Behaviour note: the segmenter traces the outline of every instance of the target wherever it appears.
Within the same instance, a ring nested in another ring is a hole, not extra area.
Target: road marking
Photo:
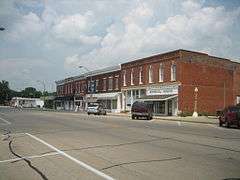
[[[27,156],[25,156],[21,158],[17,158],[5,160],[0,161],[0,163],[4,163],[17,161],[25,159],[30,159],[39,158],[47,156],[59,155],[59,153],[57,152],[52,152],[54,153],[49,153],[41,155]]]
[[[2,113],[0,111],[0,114],[5,115],[6,115],[8,114]]]
[[[98,170],[83,162],[73,157],[62,151],[51,145],[39,138],[35,136],[28,133],[25,134],[36,140],[40,142],[45,145],[54,150],[60,154],[68,158],[76,163],[82,167],[90,171],[103,178],[107,180],[113,180],[115,179],[111,177]]]
[[[7,124],[11,125],[10,124],[12,123],[0,117],[0,121],[1,120]]]

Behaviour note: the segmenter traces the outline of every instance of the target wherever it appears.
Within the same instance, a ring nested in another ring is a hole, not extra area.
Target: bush
[[[185,111],[187,112],[182,112],[178,115],[181,117],[192,116],[192,112],[189,112]]]

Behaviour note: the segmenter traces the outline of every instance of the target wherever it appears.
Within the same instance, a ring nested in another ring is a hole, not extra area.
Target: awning
[[[139,99],[139,100],[144,101],[164,101],[175,98],[176,97],[178,97],[178,95],[154,95],[152,96],[143,96],[140,98]]]
[[[110,99],[117,99],[117,96],[120,94],[117,92],[115,93],[104,93],[92,94],[88,94],[85,96],[89,99],[90,98],[105,99],[103,100]]]
[[[57,97],[53,100],[58,101],[73,101],[74,99],[74,97],[72,96],[61,96]]]

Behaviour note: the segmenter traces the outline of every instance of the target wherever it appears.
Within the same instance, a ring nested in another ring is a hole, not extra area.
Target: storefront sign
[[[152,86],[147,88],[146,95],[167,95],[178,94],[178,86],[180,85],[166,85],[162,86]]]

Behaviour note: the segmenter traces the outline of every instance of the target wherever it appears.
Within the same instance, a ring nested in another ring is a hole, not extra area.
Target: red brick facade
[[[152,86],[167,86],[175,84],[178,86],[177,105],[178,111],[183,112],[188,112],[192,113],[194,110],[195,93],[193,89],[198,88],[197,97],[197,111],[203,113],[208,113],[213,114],[217,110],[236,103],[237,96],[240,96],[240,64],[226,59],[210,56],[208,54],[183,50],[174,51],[128,62],[121,65],[121,70],[109,71],[105,73],[100,73],[89,75],[87,77],[80,80],[71,80],[71,78],[65,80],[64,83],[57,85],[57,92],[58,96],[73,96],[77,94],[84,96],[87,94],[96,93],[94,94],[103,93],[118,92],[127,93],[128,90],[134,89],[145,90]],[[89,86],[91,81],[95,83],[94,93],[89,90]],[[121,110],[125,110],[123,106]]]

